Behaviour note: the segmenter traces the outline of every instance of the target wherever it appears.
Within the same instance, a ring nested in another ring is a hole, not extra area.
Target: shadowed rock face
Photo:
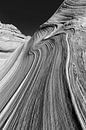
[[[86,130],[86,12],[86,0],[65,0],[50,19],[46,21],[43,25],[40,25],[39,29],[35,32],[32,37],[26,36],[20,32],[17,28],[12,25],[4,24],[0,23],[0,130]]]

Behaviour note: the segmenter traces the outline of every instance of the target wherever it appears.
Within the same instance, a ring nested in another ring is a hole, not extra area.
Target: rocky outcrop
[[[65,0],[50,19],[46,21],[43,25],[40,25],[39,29],[34,33],[32,37],[23,35],[17,28],[12,25],[0,23],[0,130],[86,130],[86,0]]]

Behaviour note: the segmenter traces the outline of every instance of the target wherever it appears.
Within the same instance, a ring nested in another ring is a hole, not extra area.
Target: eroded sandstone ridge
[[[44,24],[40,25],[39,29],[34,33],[32,37],[23,35],[15,26],[7,24],[0,23],[0,130],[86,130],[86,0],[65,0],[50,19],[45,22]]]

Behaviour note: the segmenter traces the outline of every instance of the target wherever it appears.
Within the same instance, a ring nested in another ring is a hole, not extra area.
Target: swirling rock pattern
[[[86,0],[65,0],[50,19],[42,25],[40,25],[39,29],[34,33],[32,37],[23,35],[17,28],[12,25],[4,24],[0,23],[0,130],[86,130]]]

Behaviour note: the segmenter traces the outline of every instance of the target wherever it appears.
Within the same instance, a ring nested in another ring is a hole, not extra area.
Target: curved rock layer
[[[65,0],[50,19],[42,25],[40,25],[39,29],[34,33],[32,37],[23,35],[17,28],[12,25],[4,24],[0,23],[0,130],[86,130],[86,0]]]

